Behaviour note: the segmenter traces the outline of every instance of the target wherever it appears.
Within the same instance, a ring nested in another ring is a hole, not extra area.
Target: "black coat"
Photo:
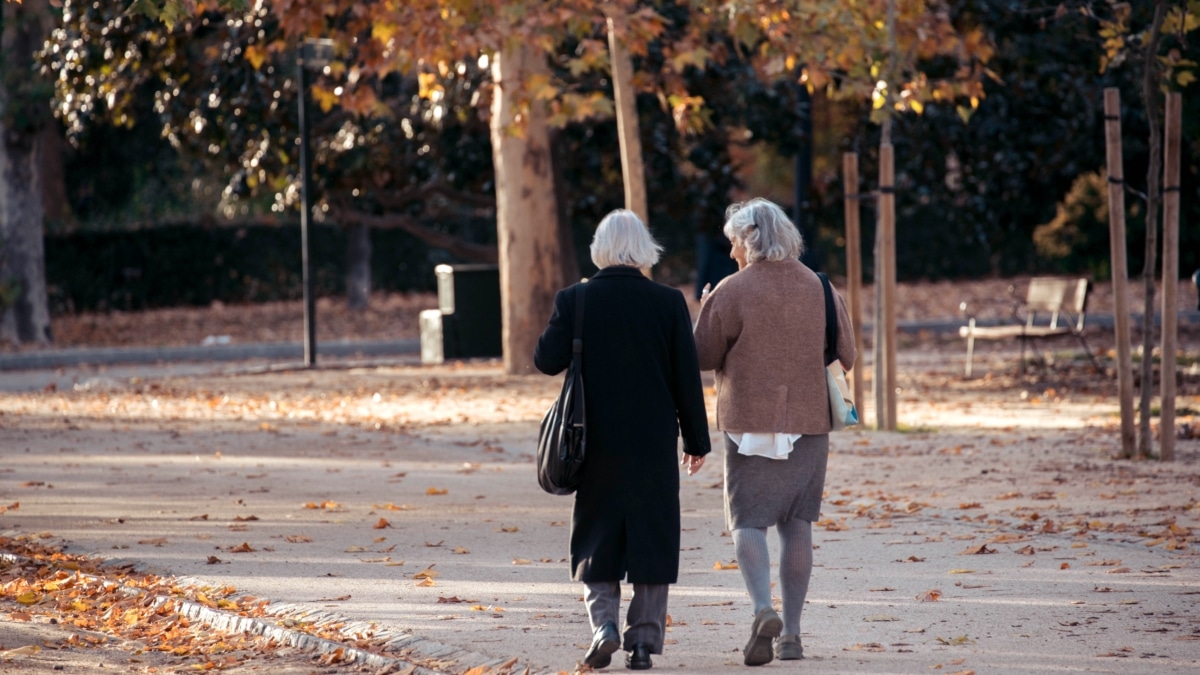
[[[632,267],[607,267],[586,282],[583,339],[583,368],[587,435],[583,482],[575,496],[570,545],[572,579],[587,582],[619,581],[627,576],[630,583],[663,584],[676,582],[678,571],[680,532],[678,438],[682,429],[685,453],[705,456],[710,450],[707,419],[689,311],[681,291],[652,282]],[[575,286],[557,293],[554,312],[535,349],[534,362],[539,370],[553,376],[570,366],[574,324]]]

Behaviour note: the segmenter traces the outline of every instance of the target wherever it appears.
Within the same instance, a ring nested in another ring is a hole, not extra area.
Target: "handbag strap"
[[[817,274],[823,285],[825,308],[826,324],[824,357],[826,366],[832,364],[837,358],[838,328],[837,317],[830,282],[824,273],[818,272]]]
[[[573,401],[571,425],[577,427],[582,427],[584,423],[584,407],[582,377],[583,322],[585,303],[585,282],[576,283],[575,295],[574,336],[572,344],[572,363],[570,376],[577,378],[573,390]]]

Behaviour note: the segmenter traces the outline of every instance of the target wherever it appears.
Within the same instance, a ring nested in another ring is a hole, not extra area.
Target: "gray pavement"
[[[0,515],[0,532],[44,534],[75,552],[136,561],[165,573],[273,599],[287,616],[323,613],[401,633],[469,655],[445,672],[512,659],[538,673],[571,671],[589,639],[580,586],[569,581],[565,561],[571,500],[538,492],[530,463],[537,421],[559,385],[556,378],[503,376],[494,364],[262,371],[237,376],[195,373],[118,383],[107,389],[0,395],[0,503],[21,506]],[[815,531],[815,570],[803,626],[806,661],[768,665],[764,669],[832,673],[1024,673],[1063,672],[1192,673],[1200,667],[1200,563],[1192,543],[1200,527],[1200,441],[1180,441],[1178,462],[1168,465],[1114,461],[1113,401],[1095,393],[1027,400],[1011,392],[957,391],[933,377],[909,384],[901,396],[901,422],[918,433],[846,432],[833,435],[826,503]],[[680,581],[672,590],[668,643],[654,670],[681,673],[738,672],[751,611],[722,521],[720,461],[715,456],[698,476],[682,478],[683,532]]]

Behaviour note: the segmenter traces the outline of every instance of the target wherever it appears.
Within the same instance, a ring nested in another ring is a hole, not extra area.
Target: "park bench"
[[[1090,284],[1086,278],[1034,277],[1030,281],[1025,300],[1013,300],[1010,321],[997,325],[979,325],[964,301],[959,307],[968,317],[968,324],[959,329],[960,336],[967,340],[966,377],[971,377],[974,346],[975,340],[1004,340],[1019,339],[1021,346],[1020,373],[1024,374],[1026,344],[1034,340],[1073,336],[1078,341],[1096,367],[1100,366],[1088,345],[1083,334],[1086,314],[1086,303]],[[1014,287],[1009,286],[1009,292],[1014,294]]]

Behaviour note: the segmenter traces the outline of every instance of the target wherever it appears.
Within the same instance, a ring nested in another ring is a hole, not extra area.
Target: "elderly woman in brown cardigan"
[[[725,512],[740,569],[752,599],[754,615],[750,638],[743,651],[745,665],[764,665],[776,657],[785,660],[804,658],[800,638],[800,620],[812,568],[812,522],[818,518],[823,491],[831,423],[824,364],[825,308],[823,285],[816,273],[797,260],[804,244],[798,231],[778,206],[762,198],[729,207],[724,232],[733,244],[732,255],[740,269],[702,297],[702,306],[694,332],[700,369],[716,371],[717,423],[725,437]],[[780,579],[783,601],[783,619],[771,606],[770,562],[765,529],[775,526],[781,541]],[[837,357],[847,369],[856,359],[851,323],[842,298],[835,292],[838,326]]]

